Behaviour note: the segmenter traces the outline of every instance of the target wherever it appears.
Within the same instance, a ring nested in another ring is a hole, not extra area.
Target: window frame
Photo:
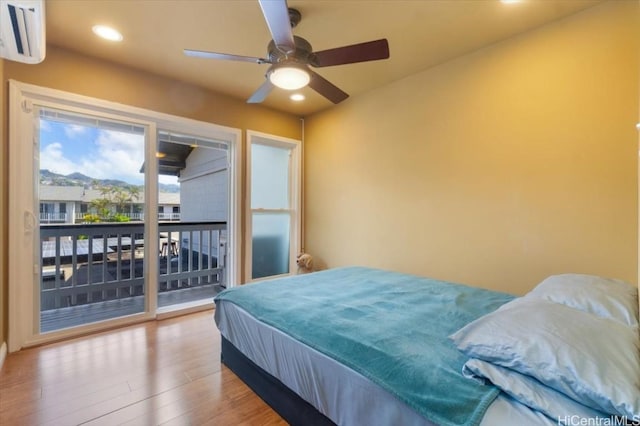
[[[253,282],[296,274],[296,258],[302,246],[301,242],[302,232],[302,141],[251,130],[246,131],[246,180],[245,209],[246,213],[245,228],[245,282]],[[251,204],[252,194],[251,182],[252,172],[251,148],[253,144],[259,144],[267,146],[290,149],[291,152],[289,166],[289,209],[254,209]],[[252,274],[253,257],[252,230],[253,215],[256,213],[283,212],[290,211],[289,260],[289,273],[253,279]]]

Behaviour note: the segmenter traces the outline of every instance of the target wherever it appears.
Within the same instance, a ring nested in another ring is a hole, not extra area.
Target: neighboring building
[[[39,196],[40,204],[39,208],[41,225],[54,223],[61,224],[65,223],[70,224],[83,222],[85,215],[95,213],[90,202],[104,197],[98,189],[86,189],[80,186],[63,186],[39,185]],[[180,221],[180,193],[168,193],[160,192],[159,197],[159,206],[158,210],[159,220]],[[122,213],[133,221],[143,220],[145,202],[143,193],[130,205],[130,211]],[[111,209],[115,214],[115,206]]]
[[[185,161],[185,168],[179,171],[179,179],[181,191],[181,221],[186,222],[226,222],[228,215],[228,150],[200,147],[191,150]],[[226,240],[226,232],[218,238],[217,233],[212,234],[211,242],[208,233],[184,233],[181,238],[181,247],[187,247],[191,244],[193,251],[208,256],[219,257],[218,248],[224,245]],[[209,247],[213,247],[211,254]]]
[[[228,182],[227,151],[216,149],[200,148],[192,151],[185,161],[186,167],[180,171],[179,180],[182,197],[181,201],[183,221],[226,221],[228,206]]]
[[[158,219],[161,221],[181,221],[181,193],[172,193],[160,192],[158,195]]]

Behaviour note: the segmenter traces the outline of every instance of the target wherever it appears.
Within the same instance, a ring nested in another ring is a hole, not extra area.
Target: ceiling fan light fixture
[[[296,90],[306,86],[310,82],[311,76],[304,66],[294,63],[286,63],[284,64],[277,64],[271,67],[267,74],[270,82],[277,87],[287,90]]]

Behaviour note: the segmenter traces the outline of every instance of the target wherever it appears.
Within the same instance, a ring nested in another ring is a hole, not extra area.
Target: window
[[[52,203],[40,203],[40,213],[44,213],[45,214],[54,212],[54,204]]]
[[[299,141],[262,134],[249,132],[248,141],[249,198],[248,231],[247,265],[248,275],[252,280],[281,275],[287,275],[291,273],[299,247],[300,221],[300,158]]]

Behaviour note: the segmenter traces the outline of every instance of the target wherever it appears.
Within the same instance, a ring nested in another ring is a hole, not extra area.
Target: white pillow
[[[615,319],[630,326],[638,326],[638,288],[628,284],[623,281],[590,275],[576,274],[563,274],[550,276],[544,280],[524,297],[539,298],[562,304],[577,309],[605,318]]]
[[[640,419],[640,340],[637,330],[614,320],[603,318],[560,304],[538,299],[524,297],[512,301],[467,325],[450,336],[454,343],[465,355],[502,366],[533,378],[582,404],[608,414],[622,416],[632,419]]]
[[[510,369],[478,359],[472,358],[464,364],[462,372],[464,376],[485,383],[490,382],[512,398],[536,411],[540,412],[556,422],[561,424],[561,420],[569,416],[575,424],[584,424],[590,420],[601,419],[601,424],[605,424],[605,419],[610,420],[610,417],[599,411],[594,410],[579,403],[560,392],[546,386],[532,377],[524,375]]]

